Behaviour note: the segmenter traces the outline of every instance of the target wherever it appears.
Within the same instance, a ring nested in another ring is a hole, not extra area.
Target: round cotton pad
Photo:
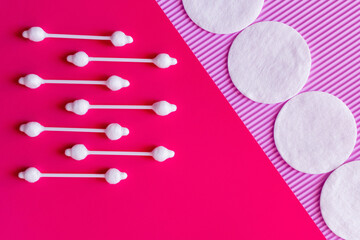
[[[200,27],[210,32],[222,34],[230,34],[242,30],[253,22],[257,18],[261,11],[264,1],[265,0],[182,0],[185,10],[194,23]]]
[[[230,76],[234,84],[242,94],[256,102],[271,104],[285,101],[297,94],[305,84],[310,73],[311,63],[311,57],[309,49],[305,41],[299,33],[289,26],[278,22],[262,22],[253,25],[241,32],[234,41],[230,49],[228,59],[228,67]]]
[[[356,122],[351,112],[345,104],[336,97],[327,93],[319,92],[306,92],[295,97],[285,104],[277,116],[274,128],[274,137],[276,146],[283,159],[291,166],[297,170],[306,173],[317,174],[329,172],[341,165],[350,155],[355,145],[357,134]]]
[[[360,235],[360,186],[360,161],[355,161],[346,164],[335,170],[327,179],[322,189],[320,201],[320,206],[322,215],[328,227],[337,235],[342,238],[349,240],[359,239]]]

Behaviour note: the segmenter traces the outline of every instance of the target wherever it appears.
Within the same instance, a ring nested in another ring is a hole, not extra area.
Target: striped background
[[[312,56],[312,69],[308,82],[302,91],[316,90],[330,93],[342,99],[349,107],[355,116],[359,133],[360,119],[360,0],[266,0],[263,9],[256,22],[269,20],[283,22],[295,28],[306,40],[310,48]],[[156,0],[212,78],[261,146],[269,158],[293,191],[327,239],[340,239],[329,230],[322,218],[319,207],[319,200],[321,188],[328,174],[314,175],[301,173],[288,166],[278,153],[274,144],[273,135],[273,125],[277,114],[283,104],[267,105],[252,102],[239,93],[232,83],[227,70],[227,58],[229,47],[237,34],[223,35],[213,34],[199,28],[187,16],[180,0]],[[349,160],[360,159],[360,146],[358,137],[355,149]]]

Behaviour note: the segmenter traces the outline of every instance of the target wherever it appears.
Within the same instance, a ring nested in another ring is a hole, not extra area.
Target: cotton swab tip
[[[23,37],[35,42],[37,42],[41,41],[46,38],[46,33],[42,28],[38,27],[31,27],[31,28],[23,32],[22,35]]]
[[[38,76],[39,75],[33,74],[29,74],[24,77],[19,78],[18,83],[32,89],[36,89],[37,88],[43,84],[43,79]]]
[[[173,113],[174,112],[177,110],[177,106],[173,104],[171,104],[170,109]]]
[[[127,36],[127,42],[129,43],[133,43],[133,38],[131,36]]]
[[[105,177],[106,181],[110,184],[116,184],[123,180],[127,178],[127,174],[123,172],[121,172],[117,169],[113,168],[111,168],[105,173]]]
[[[71,149],[66,149],[65,151],[65,155],[69,157],[71,157]]]
[[[123,46],[127,44],[132,43],[133,41],[132,37],[128,36],[126,36],[123,32],[119,31],[117,31],[113,33],[110,38],[111,41],[114,46]]]
[[[106,129],[105,128],[105,133],[107,137],[111,140],[117,140],[121,138],[123,136],[127,136],[129,134],[129,130],[126,128],[122,127],[118,124],[117,123],[113,123],[109,125],[108,125]]]
[[[19,84],[24,85],[25,85],[24,77],[20,77],[18,81]]]
[[[113,91],[115,91],[119,90],[124,87],[128,87],[130,84],[131,83],[127,80],[121,78],[117,76],[113,75],[114,76],[109,77],[106,82],[106,86]]]
[[[165,116],[177,110],[177,106],[173,104],[171,104],[166,101],[160,101],[153,104],[152,107],[155,113],[161,116]]]
[[[65,105],[65,109],[68,111],[73,111],[73,103],[71,102],[72,103],[68,103]]]
[[[166,148],[162,146],[158,146],[160,147],[157,147],[151,152],[153,157],[156,161],[162,162],[166,160],[175,156],[175,152]]]
[[[68,111],[76,113],[74,114],[82,115],[86,114],[90,107],[90,106],[89,102],[83,99],[79,99],[81,100],[76,100],[73,102],[68,103],[65,105],[65,109]]]
[[[175,58],[171,58],[168,54],[164,53],[160,53],[162,54],[158,54],[153,60],[153,62],[157,67],[162,68],[167,68],[171,66],[171,65],[175,65],[177,64],[177,60]]]
[[[35,137],[39,135],[40,133],[44,131],[44,128],[40,123],[36,122],[28,122],[28,123],[20,125],[19,130],[27,135],[31,137]]]
[[[39,180],[41,176],[41,174],[39,170],[33,167],[29,167],[31,168],[27,168],[24,172],[20,172],[18,175],[18,176],[20,179],[24,179],[29,182],[32,183],[33,183]]]
[[[29,38],[29,34],[28,31],[24,31],[23,30],[22,35],[24,38]]]
[[[127,128],[122,128],[123,137],[124,136],[130,135],[129,134],[129,129]]]
[[[128,176],[127,173],[123,172],[121,174],[122,181],[123,180],[127,179]]]
[[[130,86],[130,82],[128,80],[124,80],[123,83],[123,87],[127,87]]]
[[[71,55],[67,56],[67,61],[74,64],[75,65],[79,67],[83,67],[87,65],[88,64],[90,60],[88,55],[85,52],[81,51],[79,52],[78,52],[73,55]]]
[[[84,144],[77,144],[72,147],[73,148],[67,149],[65,151],[65,155],[79,161],[85,159],[88,155],[88,151]]]
[[[25,172],[20,172],[19,171],[18,176],[20,179],[24,179],[25,178],[24,173]]]

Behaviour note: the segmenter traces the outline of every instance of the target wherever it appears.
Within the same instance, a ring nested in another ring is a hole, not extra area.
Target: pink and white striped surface
[[[310,47],[312,58],[312,69],[309,79],[302,92],[316,90],[330,93],[338,97],[346,103],[355,116],[359,133],[360,123],[360,0],[355,0],[266,0],[261,14],[255,22],[268,21],[276,21],[288,24],[297,30],[305,39]],[[291,168],[280,156],[274,144],[273,135],[273,126],[276,116],[283,104],[266,105],[253,102],[242,95],[232,83],[227,70],[227,58],[229,47],[237,34],[221,35],[210,33],[196,26],[187,15],[180,0],[157,0],[163,10],[220,89],[262,148],[327,239],[340,239],[326,225],[322,218],[319,206],[319,199],[322,186],[328,174],[314,175],[301,173]],[[360,159],[360,146],[358,137],[354,151],[348,161]]]

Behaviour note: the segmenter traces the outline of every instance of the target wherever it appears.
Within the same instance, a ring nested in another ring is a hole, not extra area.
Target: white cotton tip
[[[108,183],[111,184],[116,184],[123,180],[127,178],[127,174],[123,172],[120,172],[118,169],[114,168],[110,168],[105,174],[105,178]]]
[[[69,157],[71,157],[76,160],[82,160],[86,158],[88,154],[88,151],[84,144],[77,144],[70,148],[65,150],[65,155]]]
[[[89,57],[85,52],[81,51],[79,52],[78,52],[73,55],[71,55],[67,56],[67,61],[74,64],[75,65],[79,67],[83,67],[87,65],[89,62]]]
[[[31,137],[35,137],[39,135],[40,133],[44,131],[44,127],[40,124],[37,122],[29,122],[25,124],[22,124],[19,129],[20,131],[25,133],[27,135]]]
[[[174,157],[175,153],[175,152],[168,149],[162,146],[158,146],[160,147],[156,147],[152,152],[152,155],[155,160],[161,162],[162,162],[170,158]]]
[[[153,109],[155,113],[161,116],[164,116],[169,114],[177,110],[177,106],[173,104],[171,104],[166,101],[161,101],[157,102],[152,105],[152,109]]]
[[[33,74],[29,74],[24,77],[19,78],[18,82],[20,83],[18,84],[25,85],[27,87],[32,89],[36,89],[37,88],[43,84],[43,79],[38,76],[39,75]]]
[[[153,59],[153,63],[158,67],[161,68],[167,68],[172,65],[176,65],[177,64],[177,60],[175,58],[171,58],[168,54],[162,53],[163,54],[159,54]]]
[[[113,75],[114,76],[109,77],[106,82],[106,86],[113,91],[116,91],[121,89],[122,88],[127,87],[131,84],[130,83],[129,81],[117,76]]]
[[[32,41],[37,42],[41,41],[46,38],[46,33],[42,28],[38,27],[33,27],[23,32],[22,35],[25,38],[27,38]]]
[[[131,36],[127,36],[127,41],[128,43],[132,43],[133,42],[133,38]]]
[[[127,44],[132,43],[133,41],[132,37],[128,36],[126,36],[123,32],[119,31],[117,31],[113,33],[110,38],[111,41],[114,46],[123,46]]]
[[[24,172],[20,172],[18,175],[18,177],[27,181],[31,183],[33,183],[39,180],[41,176],[41,172],[37,169],[33,167],[29,167],[31,168],[27,168]]]
[[[113,123],[109,125],[108,125],[106,129],[105,128],[105,133],[107,137],[111,140],[117,140],[121,138],[123,136],[127,136],[129,134],[129,130],[126,128],[122,127],[118,124],[117,123]]]
[[[86,114],[90,107],[90,105],[88,101],[83,99],[79,99],[81,100],[76,100],[73,102],[67,103],[65,107],[66,110],[72,112],[76,113],[74,114],[82,115]]]

